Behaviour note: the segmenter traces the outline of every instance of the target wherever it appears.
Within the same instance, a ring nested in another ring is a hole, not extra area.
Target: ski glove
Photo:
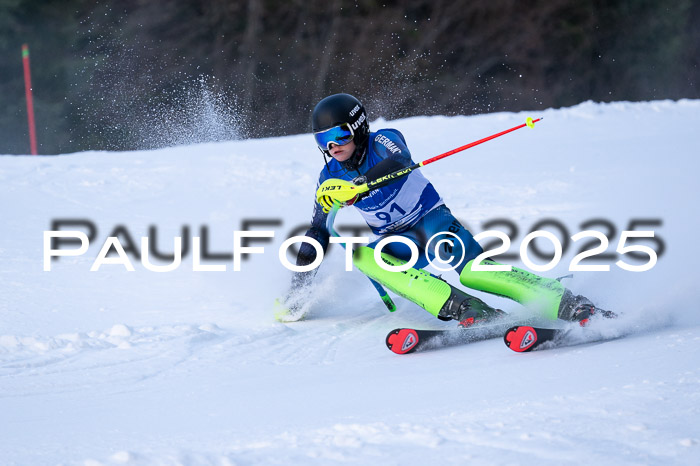
[[[342,207],[354,204],[359,198],[361,194],[367,192],[367,188],[366,184],[356,185],[352,182],[340,179],[328,179],[321,184],[316,193],[316,199],[325,213],[329,213],[336,201]]]

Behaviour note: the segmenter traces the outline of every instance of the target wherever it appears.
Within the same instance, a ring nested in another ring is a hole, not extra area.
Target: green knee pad
[[[353,263],[361,272],[383,285],[395,293],[421,306],[436,317],[451,294],[451,288],[449,284],[431,275],[427,271],[411,268],[402,272],[392,272],[385,270],[378,265],[374,258],[374,249],[364,246],[358,246],[353,253]],[[407,262],[381,252],[381,258],[384,263],[391,266],[400,266]]]
[[[566,287],[556,280],[539,276],[515,267],[509,272],[495,271],[472,271],[473,259],[465,266],[460,275],[460,282],[470,288],[506,297],[511,299],[539,312],[545,317],[552,319],[557,319],[559,306]],[[494,265],[501,265],[496,262],[489,260],[484,260],[481,264]]]

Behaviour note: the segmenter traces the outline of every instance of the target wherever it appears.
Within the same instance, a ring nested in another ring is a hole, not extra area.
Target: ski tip
[[[417,332],[412,329],[396,329],[387,334],[386,343],[387,347],[396,354],[406,354],[414,351],[418,343],[419,339]]]
[[[536,345],[538,338],[535,328],[528,326],[513,326],[504,334],[504,341],[507,347],[516,352],[526,352],[531,350]]]

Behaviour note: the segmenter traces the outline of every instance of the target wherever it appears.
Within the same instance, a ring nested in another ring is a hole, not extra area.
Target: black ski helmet
[[[364,107],[360,101],[352,95],[342,93],[329,96],[321,100],[315,107],[312,114],[312,130],[314,133],[325,130],[344,123],[349,124],[354,133],[353,140],[357,147],[356,151],[348,162],[352,165],[359,166],[364,158],[366,152],[369,135],[369,125],[367,115]],[[328,151],[321,149],[325,155],[329,155]]]

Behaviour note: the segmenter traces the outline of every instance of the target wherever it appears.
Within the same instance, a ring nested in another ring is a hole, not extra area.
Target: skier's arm
[[[372,149],[382,160],[372,167],[362,175],[357,177],[351,182],[340,179],[328,179],[320,184],[316,194],[317,202],[321,204],[324,212],[328,213],[336,201],[341,207],[353,204],[367,195],[367,191],[358,191],[356,187],[381,177],[412,165],[411,155],[400,132],[388,129],[377,133],[371,138]]]
[[[330,234],[326,225],[328,214],[324,213],[321,207],[318,203],[314,203],[314,209],[311,226],[304,235],[317,241],[321,244],[324,254],[328,248]],[[317,255],[316,250],[313,245],[303,241],[299,250],[296,261],[296,266],[305,266],[315,262]],[[318,268],[305,272],[295,272],[292,278],[292,284],[290,292],[295,292],[309,286],[311,282],[316,274]]]
[[[307,272],[294,272],[289,290],[281,300],[276,301],[278,306],[275,312],[275,318],[279,321],[284,322],[297,320],[303,316],[303,304],[309,301],[310,288],[317,271],[317,267]],[[311,227],[304,235],[317,241],[321,246],[324,253],[327,249],[330,235],[326,226],[327,214],[323,213],[319,204],[315,203]],[[317,257],[316,249],[310,244],[302,241],[296,261],[296,266],[304,266],[313,263]]]
[[[371,141],[373,147],[373,151],[383,159],[378,163],[369,169],[364,175],[365,180],[357,180],[357,184],[375,180],[389,174],[412,165],[411,154],[407,147],[404,139],[400,132],[389,129],[378,131]]]
[[[410,166],[410,158],[408,163],[406,163],[404,158],[391,155],[386,158],[368,170],[364,175],[366,179],[364,182],[372,181],[399,170]]]

